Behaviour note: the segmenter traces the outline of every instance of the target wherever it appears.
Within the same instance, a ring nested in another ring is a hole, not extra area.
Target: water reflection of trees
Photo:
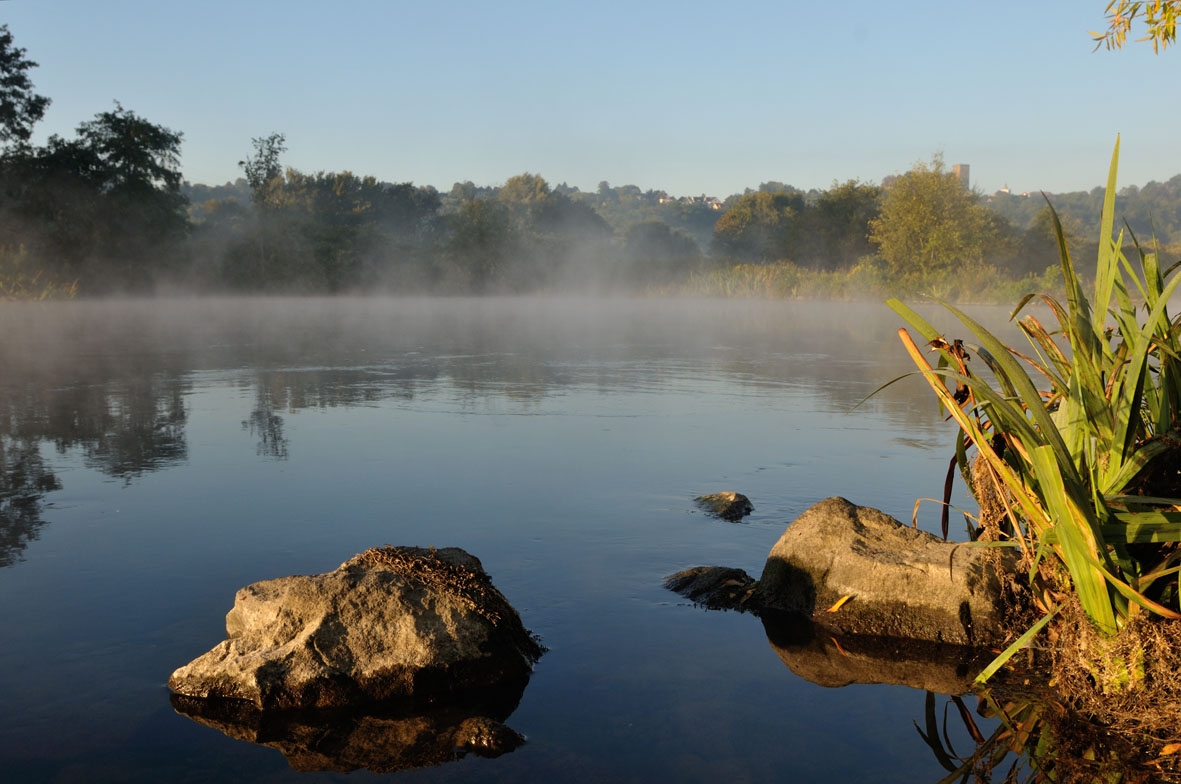
[[[23,386],[11,387],[0,394],[0,567],[14,564],[44,524],[45,494],[61,489],[61,483],[42,451],[42,444],[52,444],[58,456],[78,451],[85,465],[104,474],[130,482],[134,477],[187,460],[185,395],[189,385],[176,375],[151,372],[104,383],[84,378],[69,384],[54,376],[25,376]]]
[[[276,460],[286,460],[289,452],[289,444],[284,432],[284,419],[277,413],[268,387],[260,383],[257,387],[255,404],[248,418],[242,422],[242,427],[257,438],[256,454]]]
[[[41,517],[44,494],[61,488],[60,482],[44,460],[37,442],[0,436],[0,567],[9,566],[21,559],[21,554],[31,541],[37,538],[39,530],[44,523]]]
[[[59,486],[50,463],[35,447],[52,443],[58,455],[80,454],[85,466],[125,481],[188,460],[186,398],[196,371],[245,368],[253,404],[242,421],[261,457],[286,460],[291,448],[284,416],[305,409],[378,405],[387,400],[440,399],[466,407],[493,399],[533,406],[576,389],[608,395],[633,392],[700,394],[727,388],[751,391],[773,403],[781,393],[808,395],[819,410],[846,412],[880,384],[910,370],[904,353],[892,350],[897,319],[881,305],[809,303],[546,300],[337,300],[264,300],[145,302],[92,302],[9,305],[0,311],[0,368],[0,434],[5,450],[2,531],[7,563],[12,561],[40,526],[44,495]],[[913,392],[898,385],[871,401],[864,410],[884,415],[918,439],[931,439],[941,422],[932,405],[916,405]]]

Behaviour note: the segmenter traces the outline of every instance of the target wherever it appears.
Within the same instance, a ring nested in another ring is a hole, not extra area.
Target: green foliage
[[[1103,32],[1091,32],[1092,37],[1096,42],[1096,49],[1102,46],[1109,50],[1122,48],[1133,23],[1139,17],[1143,17],[1148,34],[1137,41],[1151,41],[1155,53],[1163,50],[1176,41],[1176,28],[1178,17],[1181,13],[1181,0],[1110,0],[1104,10],[1109,29]]]
[[[822,261],[820,265],[828,268],[853,266],[860,259],[872,254],[873,248],[869,240],[869,227],[880,214],[883,188],[854,180],[849,180],[844,183],[833,183],[832,187],[821,194],[814,208],[813,235],[819,239],[821,247],[813,255]]]
[[[518,205],[536,205],[544,202],[550,197],[550,190],[547,182],[538,175],[527,173],[511,177],[499,191],[498,198],[506,203]]]
[[[943,269],[968,269],[984,265],[990,250],[995,247],[1000,236],[999,228],[990,210],[978,203],[978,197],[963,186],[954,174],[945,170],[941,156],[935,155],[930,163],[920,163],[910,171],[898,177],[886,188],[880,215],[870,222],[870,240],[876,245],[890,272],[895,275],[924,274]]]
[[[685,292],[698,296],[785,299],[877,300],[888,297],[922,294],[952,301],[969,302],[1010,302],[1031,291],[1049,291],[1061,287],[1050,270],[1039,276],[1011,277],[1007,271],[989,265],[963,273],[946,270],[902,278],[889,274],[879,260],[868,257],[848,269],[821,270],[803,267],[792,262],[777,262],[766,264],[738,263],[691,274],[684,288]]]
[[[755,261],[770,261],[789,258],[800,235],[800,219],[805,207],[803,197],[795,193],[759,191],[742,196],[718,221],[714,230],[713,246],[717,255]]]
[[[520,239],[513,227],[508,207],[500,200],[474,200],[465,203],[452,221],[451,237],[447,249],[447,257],[452,267],[452,276],[461,275],[468,278],[467,283],[471,290],[478,292],[486,290],[497,275],[515,255]]]
[[[77,294],[77,282],[60,280],[42,268],[37,267],[24,248],[0,248],[0,300],[11,300],[38,301],[50,299],[73,299]]]
[[[239,162],[239,166],[243,168],[247,182],[251,190],[254,204],[264,208],[273,206],[282,185],[282,173],[281,156],[286,151],[285,134],[275,132],[265,137],[257,137],[252,139],[254,154]]]
[[[1139,250],[1132,262],[1122,252],[1122,234],[1113,237],[1117,143],[1106,190],[1093,294],[1089,300],[1073,265],[1062,224],[1051,209],[1067,305],[1050,296],[1041,297],[1058,323],[1064,346],[1031,314],[1018,322],[1033,346],[1033,357],[1013,350],[958,308],[945,305],[980,343],[967,347],[994,376],[994,384],[968,372],[957,344],[945,340],[926,321],[896,299],[889,302],[940,355],[934,369],[904,329],[899,332],[914,362],[960,428],[955,451],[964,472],[972,449],[986,469],[988,488],[1006,502],[1006,535],[1037,564],[1048,558],[1060,567],[1055,574],[1072,588],[1087,615],[1103,635],[1115,635],[1131,615],[1144,610],[1171,618],[1181,618],[1175,594],[1163,600],[1165,583],[1176,585],[1173,550],[1160,544],[1181,541],[1181,499],[1156,497],[1181,495],[1175,481],[1158,486],[1146,481],[1157,462],[1175,455],[1181,416],[1181,339],[1167,314],[1167,303],[1181,278],[1161,268],[1156,252]],[[1143,299],[1145,316],[1139,319],[1132,293]],[[1130,549],[1129,544],[1148,540],[1159,546]],[[1033,377],[1049,387],[1040,391]]]
[[[33,93],[33,84],[27,72],[38,64],[25,58],[26,50],[15,46],[13,37],[6,24],[0,26],[0,145],[22,147],[28,144],[34,126],[43,116],[50,103],[50,99]]]
[[[153,123],[117,104],[115,108],[79,125],[74,140],[52,135],[44,147],[12,150],[0,163],[0,244],[25,248],[52,277],[76,280],[89,293],[114,288],[146,288],[158,274],[168,272],[157,263],[162,258],[180,261],[179,249],[187,233],[186,199],[180,192],[179,154],[182,135]]]
[[[691,238],[660,221],[645,221],[631,225],[624,233],[622,253],[625,264],[633,271],[631,279],[640,284],[659,284],[682,278],[701,265],[702,255],[697,245]]]

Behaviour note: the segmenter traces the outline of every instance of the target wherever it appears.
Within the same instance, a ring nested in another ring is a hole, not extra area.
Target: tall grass
[[[13,300],[73,299],[78,294],[78,282],[60,280],[38,267],[23,247],[16,248],[0,248],[0,301]]]
[[[1179,450],[1177,429],[1181,422],[1181,340],[1166,307],[1181,278],[1162,266],[1156,251],[1137,248],[1131,260],[1123,252],[1123,231],[1113,237],[1115,188],[1119,148],[1117,141],[1109,172],[1093,291],[1088,296],[1074,266],[1056,213],[1054,217],[1066,303],[1042,294],[1058,327],[1053,332],[1029,314],[1018,321],[1031,346],[1027,353],[1009,347],[957,307],[942,303],[979,343],[963,346],[993,373],[991,382],[969,372],[962,347],[943,338],[929,323],[897,299],[888,302],[922,337],[939,357],[934,368],[905,328],[898,331],[909,354],[959,428],[956,444],[957,460],[965,476],[974,452],[988,489],[1003,501],[1008,543],[1027,553],[1031,581],[1037,582],[1040,566],[1048,565],[1072,591],[1101,635],[1114,636],[1139,611],[1179,620],[1177,581],[1181,551],[1166,545],[1181,540],[1181,499],[1157,497],[1142,483],[1157,461],[1168,459]],[[1045,616],[980,676],[983,681],[1060,609],[1052,591],[1040,592]],[[1026,295],[1013,313],[1015,319],[1033,297]]]
[[[950,270],[900,277],[887,274],[873,257],[869,257],[849,269],[819,270],[801,267],[787,260],[766,264],[735,264],[691,275],[683,290],[695,296],[820,300],[860,300],[920,294],[953,301],[994,302],[1012,301],[1028,290],[1056,290],[1060,285],[1052,268],[1042,275],[1016,279],[995,267],[987,266],[966,270]]]

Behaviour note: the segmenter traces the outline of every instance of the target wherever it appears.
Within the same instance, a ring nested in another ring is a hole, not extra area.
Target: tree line
[[[72,137],[53,135],[41,146],[31,144],[33,130],[51,101],[34,91],[29,71],[36,66],[0,25],[0,296],[24,282],[78,286],[82,294],[147,291],[171,286],[200,291],[516,293],[530,291],[607,291],[676,286],[695,272],[737,264],[790,263],[802,269],[830,272],[869,266],[902,283],[957,269],[993,269],[1010,278],[1039,273],[1057,259],[1048,207],[1037,198],[997,196],[990,204],[960,183],[937,156],[880,186],[853,180],[806,192],[777,181],[726,199],[670,198],[667,193],[601,182],[595,192],[546,182],[539,174],[521,173],[496,188],[457,182],[447,193],[408,182],[390,183],[349,172],[302,172],[283,164],[287,141],[281,132],[253,139],[238,181],[215,187],[183,183],[179,167],[183,134],[152,122],[119,104],[78,125]],[[1181,240],[1181,175],[1166,182],[1120,192],[1122,210],[1136,232]],[[1090,236],[1103,197],[1100,190],[1055,197],[1072,240]]]

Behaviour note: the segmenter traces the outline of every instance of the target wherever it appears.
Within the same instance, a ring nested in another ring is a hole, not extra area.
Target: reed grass
[[[1039,276],[1013,278],[997,267],[985,266],[967,270],[944,271],[900,277],[888,274],[875,258],[868,257],[849,269],[819,270],[802,267],[790,261],[781,261],[765,264],[737,263],[702,272],[693,273],[682,290],[693,296],[740,298],[805,300],[871,300],[920,294],[957,302],[1012,302],[1023,293],[1032,290],[1054,291],[1061,286],[1052,268]]]
[[[23,246],[15,248],[0,248],[0,301],[40,301],[50,299],[74,299],[78,293],[78,280],[68,281],[60,279],[37,266]]]
[[[1181,551],[1171,545],[1181,540],[1181,499],[1158,496],[1142,482],[1157,462],[1181,450],[1181,328],[1170,319],[1167,303],[1181,281],[1176,265],[1164,270],[1156,248],[1145,249],[1136,241],[1131,260],[1123,251],[1123,231],[1113,237],[1115,189],[1119,149],[1118,139],[1109,171],[1093,290],[1089,297],[1074,266],[1057,214],[1053,216],[1066,304],[1047,294],[1036,297],[1049,308],[1058,327],[1051,331],[1030,313],[1017,320],[1031,347],[1026,353],[1009,347],[953,304],[941,303],[978,342],[970,345],[948,340],[897,298],[887,303],[919,333],[938,357],[934,367],[906,329],[898,330],[903,345],[959,429],[956,442],[957,463],[966,477],[971,459],[981,462],[987,488],[1004,501],[1003,545],[1021,548],[1044,616],[977,679],[982,683],[1060,609],[1063,594],[1040,582],[1047,571],[1078,598],[1088,618],[1102,636],[1113,637],[1139,612],[1180,620],[1177,579]],[[990,381],[969,371],[964,358],[974,354],[993,375]],[[1012,315],[1016,319],[1034,297],[1024,296]]]

